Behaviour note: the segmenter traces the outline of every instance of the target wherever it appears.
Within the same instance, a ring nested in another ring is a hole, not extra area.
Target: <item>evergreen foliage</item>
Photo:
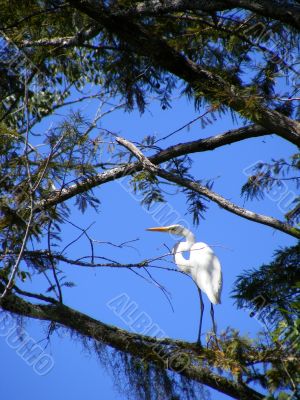
[[[181,193],[186,196],[186,212],[192,216],[195,226],[205,217],[209,199],[235,214],[299,238],[300,196],[295,196],[285,211],[284,221],[252,213],[228,201],[212,191],[214,182],[195,174],[190,154],[210,150],[242,140],[264,135],[275,135],[295,146],[290,157],[261,161],[254,166],[240,191],[245,200],[261,200],[290,183],[296,194],[300,186],[300,159],[297,150],[300,144],[299,59],[300,1],[189,1],[74,0],[2,0],[1,5],[0,28],[0,163],[1,167],[0,190],[0,302],[3,312],[50,321],[49,335],[64,326],[111,369],[118,385],[125,378],[129,388],[128,397],[147,400],[205,398],[208,386],[236,399],[287,399],[292,392],[295,399],[299,398],[299,307],[300,244],[276,251],[273,260],[255,268],[245,265],[246,270],[237,279],[233,294],[238,308],[248,309],[267,329],[255,340],[241,336],[234,326],[221,334],[217,342],[208,336],[208,346],[200,351],[194,344],[168,339],[161,341],[109,326],[63,305],[63,291],[76,285],[61,272],[64,263],[87,267],[103,266],[122,267],[135,271],[151,266],[151,259],[128,265],[96,254],[88,230],[77,226],[72,220],[71,200],[82,214],[89,206],[99,212],[101,201],[93,194],[93,189],[112,180],[130,176],[130,187],[139,197],[141,204],[149,208],[166,200],[167,195]],[[177,179],[175,183],[148,169],[129,152],[116,145],[116,134],[101,127],[101,117],[121,107],[128,113],[137,108],[142,115],[153,98],[158,100],[162,111],[172,106],[172,97],[179,94],[188,98],[196,110],[203,113],[197,119],[204,127],[229,114],[240,127],[225,134],[187,143],[174,142],[173,146],[166,148],[162,144],[182,128],[158,140],[154,136],[136,137],[134,143],[152,162]],[[88,240],[91,255],[79,260],[72,259],[71,243],[62,245],[63,224],[70,224]],[[23,291],[23,282],[34,281],[37,275],[48,281],[45,294]],[[97,101],[100,108],[92,121],[75,107],[91,100]],[[169,357],[180,352],[188,356],[190,363],[186,368],[170,369]],[[153,343],[168,359],[162,361],[153,350]],[[45,131],[43,122],[53,117],[51,127]],[[201,189],[186,185],[187,180]]]

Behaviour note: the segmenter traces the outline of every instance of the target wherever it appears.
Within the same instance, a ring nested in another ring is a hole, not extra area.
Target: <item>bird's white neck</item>
[[[175,246],[173,250],[174,254],[174,258],[175,262],[181,270],[187,273],[191,272],[190,271],[190,260],[185,259],[182,254],[182,252],[190,250],[195,241],[196,240],[194,235],[192,232],[185,228],[183,232],[182,233],[186,240],[185,242],[180,242]]]
[[[181,251],[189,251],[192,246],[195,242],[196,239],[194,234],[186,228],[185,227],[182,233],[182,234],[186,239],[186,241],[184,242],[180,242],[181,246]]]

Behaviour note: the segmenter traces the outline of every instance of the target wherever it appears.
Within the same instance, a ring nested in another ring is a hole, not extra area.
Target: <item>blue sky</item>
[[[131,329],[106,304],[124,292],[129,300],[137,304],[137,312],[145,312],[169,337],[191,341],[196,341],[199,319],[199,301],[196,287],[191,279],[178,273],[153,268],[149,270],[156,280],[166,288],[171,296],[174,312],[160,289],[127,269],[113,268],[86,269],[63,264],[62,268],[69,281],[73,281],[77,286],[64,289],[64,302],[69,306],[86,313],[104,322],[126,329]],[[270,260],[275,249],[296,243],[294,239],[269,227],[254,223],[229,213],[213,203],[209,203],[209,208],[199,226],[193,228],[191,216],[186,215],[186,199],[181,193],[166,197],[167,203],[181,216],[194,231],[198,240],[206,242],[213,247],[221,262],[224,276],[222,304],[216,307],[215,314],[219,332],[230,326],[253,338],[262,327],[256,319],[250,317],[247,311],[237,310],[230,296],[236,278],[243,270],[259,266]],[[2,392],[3,398],[22,398],[26,400],[71,398],[75,400],[83,398],[113,400],[124,398],[115,389],[111,376],[93,354],[89,354],[76,339],[70,339],[69,334],[53,334],[45,351],[54,359],[54,367],[46,376],[40,376],[17,355],[16,350],[7,345],[6,336],[0,336],[0,350],[5,363],[1,374],[3,382]],[[94,222],[89,231],[91,237],[101,242],[111,242],[117,244],[136,239],[129,247],[118,248],[104,243],[96,245],[97,254],[124,263],[132,263],[166,254],[166,246],[171,247],[175,244],[174,239],[168,235],[144,231],[148,227],[155,226],[159,223],[140,203],[134,194],[124,189],[128,187],[126,178],[124,182],[111,182],[94,191],[101,202],[99,215],[89,208],[83,216],[73,207],[74,200],[68,201],[73,211],[70,220],[84,228]],[[240,196],[241,185],[247,180],[242,170],[260,160],[266,161],[292,155],[295,148],[275,135],[252,139],[220,148],[214,151],[191,155],[193,162],[192,172],[196,178],[207,179],[215,178],[214,190],[234,202],[251,210],[283,219],[283,214],[278,202],[267,198],[263,201],[245,202]],[[126,138],[138,141],[147,135],[165,136],[199,115],[185,99],[178,98],[174,101],[172,110],[162,110],[155,100],[142,116],[137,112],[127,113],[120,110],[104,117],[101,126]],[[224,116],[202,130],[200,122],[174,135],[169,140],[159,143],[163,147],[176,143],[207,137],[238,126],[233,124],[229,117]],[[43,347],[47,334],[47,325],[36,321],[27,320],[23,329]],[[90,254],[87,240],[83,238],[68,249],[68,254],[75,259]],[[78,236],[79,232],[66,223],[62,230],[63,246]],[[211,327],[208,301],[206,297],[203,329],[206,333]],[[90,116],[95,107],[95,103],[89,103],[82,111]],[[38,277],[34,281],[34,287],[41,289],[47,286]],[[227,399],[225,395],[212,391],[212,398],[218,400]],[[159,266],[170,266],[171,257],[168,262],[158,261],[152,264]],[[43,129],[54,120],[50,118],[39,127]],[[32,288],[28,282],[24,287]]]

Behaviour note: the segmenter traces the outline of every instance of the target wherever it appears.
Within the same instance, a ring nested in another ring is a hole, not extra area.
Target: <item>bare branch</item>
[[[272,227],[285,233],[297,238],[300,238],[300,230],[294,227],[275,218],[250,211],[235,204],[226,199],[204,186],[196,182],[186,179],[180,177],[159,168],[157,175],[169,181],[176,183],[181,186],[188,188],[195,191],[213,201],[219,205],[224,209],[241,217],[258,223]]]
[[[125,139],[120,137],[116,137],[116,141],[120,144],[126,148],[135,155],[142,164],[144,169],[145,169],[153,173],[157,173],[158,167],[151,162],[148,158],[144,156],[142,152],[132,143]]]
[[[134,144],[122,138],[118,137],[116,140],[122,145],[131,151],[143,164],[143,166],[151,172],[167,180],[194,191],[211,200],[230,212],[252,221],[269,226],[300,239],[300,230],[278,220],[272,217],[259,214],[253,212],[238,206],[197,182],[190,180],[168,172],[152,164],[150,160],[146,158]]]
[[[14,292],[15,292],[23,296],[24,296],[37,299],[40,300],[50,303],[55,304],[57,304],[57,302],[54,298],[41,294],[33,293],[26,291],[22,290],[18,287],[15,284],[13,287]],[[3,277],[0,278],[7,284],[8,282],[8,280]]]
[[[84,43],[86,40],[90,40],[98,34],[100,30],[99,26],[91,26],[91,27],[80,30],[76,35],[68,37],[47,38],[31,41],[33,40],[25,40],[21,42],[21,47],[31,47],[48,46],[52,46],[60,48],[72,47],[77,46]]]
[[[244,127],[233,130],[230,130],[222,134],[199,140],[173,146],[161,151],[149,158],[150,162],[156,165],[170,160],[175,157],[193,153],[213,150],[219,147],[251,138],[271,134],[268,130],[258,125],[251,125]],[[106,183],[129,175],[142,169],[142,165],[139,163],[131,163],[129,164],[123,165],[84,179],[80,182],[58,191],[53,191],[49,198],[43,200],[36,204],[36,212],[41,209],[48,208],[65,201],[87,190]]]
[[[155,143],[156,144],[159,142],[169,138],[170,137],[186,128],[191,126],[191,124],[195,123],[195,122],[200,120],[205,116],[211,113],[217,108],[212,106],[213,107],[210,107],[206,110],[200,115],[196,117],[192,120],[180,127],[176,129],[170,133],[163,137],[156,140]]]
[[[47,241],[48,247],[49,259],[51,266],[52,271],[54,280],[55,282],[58,293],[59,301],[61,303],[63,302],[63,298],[61,286],[57,275],[56,266],[53,259],[52,255],[51,246],[51,232],[52,220],[51,220],[48,225],[47,234]]]

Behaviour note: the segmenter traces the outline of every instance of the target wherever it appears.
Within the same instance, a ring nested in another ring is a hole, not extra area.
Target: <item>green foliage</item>
[[[33,80],[41,90],[29,93],[32,114],[39,118],[50,112],[53,105],[60,103],[70,92],[71,87],[81,88],[88,83],[102,86],[112,94],[120,94],[126,102],[129,110],[136,104],[142,113],[147,103],[147,95],[153,94],[160,99],[162,108],[170,107],[170,96],[176,85],[174,77],[157,65],[152,65],[149,57],[136,54],[127,42],[100,26],[95,27],[94,22],[68,5],[60,2],[53,2],[32,0],[23,5],[15,1],[3,2],[0,22],[1,28],[14,45],[5,46],[10,52],[26,56],[31,62],[26,64],[27,76],[33,76]],[[249,112],[249,101],[246,89],[257,97],[264,96],[264,102],[276,107],[284,106],[278,98],[276,82],[281,74],[295,74],[292,59],[298,48],[297,36],[291,29],[284,25],[244,11],[233,13],[229,11],[218,15],[204,15],[193,12],[182,15],[175,13],[169,17],[141,17],[134,21],[157,38],[163,38],[170,46],[184,54],[191,60],[207,70],[216,73],[229,83],[241,89],[242,97],[246,98],[245,111]],[[4,75],[2,87],[5,109],[16,108],[24,95],[25,71],[19,66],[18,74],[22,79],[12,80],[9,75]],[[62,44],[40,46],[35,43],[41,39],[45,42],[61,38],[67,40],[77,33],[80,41],[79,33],[92,29],[88,44],[74,46]],[[211,95],[197,93],[196,97],[198,106],[207,101],[215,102],[221,96],[227,96],[225,103],[230,106],[232,94],[212,91]],[[123,2],[118,2],[117,10],[127,9]],[[296,115],[298,106],[291,106],[290,114]],[[260,63],[258,66],[253,54],[260,54]],[[250,82],[244,71],[253,71]],[[45,17],[43,10],[47,9],[47,24],[43,24]],[[296,80],[291,80],[291,92],[296,84]],[[19,113],[9,118],[21,118]],[[111,12],[115,5],[111,4]],[[255,114],[255,106],[251,112]]]
[[[241,193],[247,200],[260,199],[264,199],[266,195],[275,201],[279,201],[280,198],[284,198],[289,193],[293,195],[293,197],[290,201],[290,194],[286,201],[287,205],[286,208],[291,207],[291,210],[285,210],[286,212],[285,216],[289,223],[298,223],[300,220],[300,198],[297,194],[297,191],[300,187],[300,178],[299,174],[300,168],[300,154],[298,153],[292,155],[289,160],[281,159],[272,161],[271,163],[259,162],[253,167],[253,175],[249,175],[247,182],[242,186]],[[281,202],[285,205],[285,199]],[[291,191],[291,186],[295,190]]]
[[[141,204],[146,206],[148,210],[154,203],[160,202],[164,202],[164,198],[162,194],[161,190],[159,186],[159,180],[152,174],[147,171],[143,171],[135,174],[131,180],[131,184],[133,188],[134,193],[137,194],[138,192],[142,195]]]
[[[44,208],[44,202],[53,200],[75,184],[83,185],[75,196],[75,205],[83,214],[89,206],[99,211],[100,200],[91,190],[93,180],[103,171],[135,161],[133,156],[116,148],[111,139],[114,135],[88,116],[71,108],[89,97],[99,101],[105,110],[111,99],[123,102],[127,112],[136,108],[143,114],[152,98],[159,100],[162,110],[171,107],[174,94],[178,95],[178,89],[194,103],[196,111],[208,104],[209,115],[201,118],[202,129],[213,122],[218,111],[220,117],[231,110],[233,120],[237,121],[237,113],[246,121],[263,122],[262,107],[268,107],[292,118],[300,118],[299,102],[290,101],[298,89],[296,62],[299,50],[299,39],[296,32],[285,24],[241,9],[210,13],[192,11],[118,17],[112,13],[126,12],[137,3],[129,0],[99,2],[99,13],[105,4],[105,14],[111,25],[98,23],[66,2],[42,0],[1,1],[0,28],[1,32],[0,51],[0,164],[1,168],[0,195],[1,282],[6,284],[16,263],[30,218],[31,203],[35,204],[34,217],[30,225],[28,243],[15,278],[21,284],[39,275],[46,276],[48,287],[45,292],[56,295],[60,288],[75,286],[60,270],[60,260],[53,255],[63,257],[69,245],[61,246],[63,224],[70,223],[88,240],[92,254],[89,258],[94,262],[93,243],[86,230],[69,221],[72,209],[65,202]],[[239,308],[246,308],[269,328],[268,339],[254,342],[230,328],[220,335],[218,346],[212,339],[201,354],[188,351],[197,367],[222,373],[237,382],[260,385],[270,393],[269,398],[285,399],[285,390],[293,390],[297,380],[297,361],[283,357],[299,350],[299,281],[300,244],[276,252],[274,261],[255,269],[247,269],[236,281],[234,296]],[[117,381],[124,387],[124,380],[137,399],[194,399],[207,395],[200,386],[143,360],[124,353],[111,353],[107,355],[106,365],[110,364]],[[299,154],[294,154],[289,160],[281,159],[258,163],[241,190],[246,200],[262,199],[274,190],[284,188],[288,179],[296,193],[300,186],[299,172],[300,162]],[[204,216],[208,206],[204,197],[190,190],[182,190],[143,170],[132,174],[130,184],[137,199],[146,207],[165,201],[167,195],[182,193],[186,198],[186,210],[196,226]],[[149,43],[144,38],[144,47],[139,50],[125,38],[130,36],[130,26],[135,26],[158,43],[164,43],[188,63],[212,76],[211,80],[194,80],[190,72],[180,71],[184,78],[180,81],[147,51]],[[214,181],[193,178],[191,157],[183,156],[172,159],[163,168],[181,177],[194,180],[211,189]],[[297,195],[285,213],[286,220],[295,226],[300,220],[300,199]],[[147,155],[160,150],[154,136],[149,135],[136,145]],[[116,25],[125,21],[128,32],[118,35]],[[27,251],[41,243],[46,244],[47,251]],[[55,116],[53,124],[48,128],[46,116]],[[98,342],[93,344],[99,354],[103,350]],[[282,76],[288,81],[282,93]],[[53,281],[48,278],[48,271],[55,277]],[[60,249],[54,255],[52,248]]]
[[[285,319],[288,321],[294,320],[296,313],[294,306],[294,302],[299,296],[300,292],[297,286],[297,282],[300,276],[300,244],[276,251],[274,260],[269,264],[263,265],[257,269],[247,270],[241,275],[237,279],[234,286],[233,297],[236,301],[239,308],[250,308],[257,318],[268,321],[272,323]]]
[[[187,201],[187,213],[191,215],[192,215],[194,225],[199,225],[201,219],[204,219],[205,211],[207,210],[208,206],[206,205],[207,201],[207,199],[203,196],[198,193],[191,190],[186,190],[183,191],[186,195]],[[209,188],[210,189],[212,188],[213,182],[207,182],[205,186]],[[198,181],[199,184],[203,183],[200,181]]]
[[[274,260],[269,265],[262,265],[259,269],[248,270],[237,278],[233,295],[239,308],[246,308],[252,311],[250,315],[261,321],[267,330],[268,336],[269,347],[273,347],[274,354],[278,351],[285,353],[286,361],[281,360],[280,357],[273,363],[272,367],[266,370],[265,379],[265,384],[271,392],[281,389],[288,388],[293,392],[295,392],[300,383],[298,369],[298,361],[297,354],[299,354],[300,321],[299,317],[300,303],[300,244],[276,251]],[[285,394],[283,391],[278,398],[284,398]]]
[[[61,225],[69,215],[69,208],[65,203],[49,208],[40,208],[39,204],[52,197],[67,185],[77,183],[95,174],[96,170],[95,165],[103,151],[104,145],[101,138],[94,135],[88,135],[91,125],[84,119],[80,113],[76,112],[71,114],[57,125],[52,127],[42,139],[42,143],[36,147],[30,144],[25,145],[25,140],[23,136],[17,134],[2,122],[1,126],[0,159],[2,174],[0,182],[1,199],[0,204],[0,235],[2,250],[4,254],[14,251],[15,255],[8,255],[3,259],[12,267],[17,258],[18,252],[21,246],[28,221],[32,199],[35,204],[34,218],[30,226],[29,236],[31,240],[39,241],[48,235],[52,245],[61,240]],[[75,204],[82,213],[89,205],[97,210],[100,200],[93,195],[92,191],[86,188],[84,193],[79,193],[75,199]],[[47,258],[36,255],[35,257],[25,258],[29,268],[33,267],[35,271],[44,271],[53,267],[51,262]],[[31,194],[30,184],[34,189]],[[28,176],[28,166],[31,172]]]

